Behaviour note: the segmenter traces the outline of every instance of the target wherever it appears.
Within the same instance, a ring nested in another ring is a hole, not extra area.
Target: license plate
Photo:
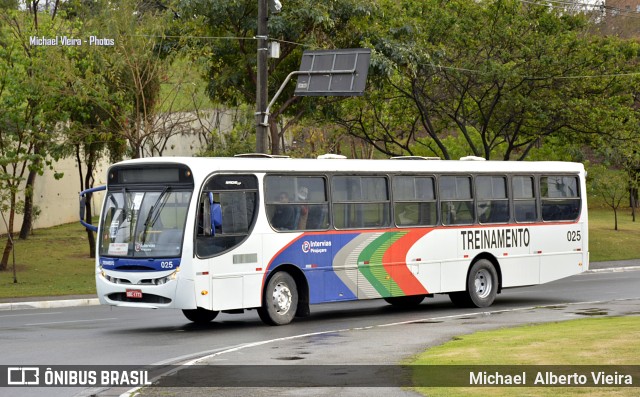
[[[143,297],[142,291],[141,290],[133,289],[127,289],[126,292],[126,296],[127,298],[140,299]]]

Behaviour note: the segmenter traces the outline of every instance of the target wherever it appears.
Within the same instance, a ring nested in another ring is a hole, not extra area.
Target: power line
[[[537,80],[551,80],[574,79],[582,79],[605,78],[628,77],[640,76],[640,72],[627,72],[623,73],[612,73],[593,75],[584,75],[562,76],[548,76],[544,77],[536,76],[522,76],[522,78]],[[434,69],[441,70],[450,70],[483,75],[488,75],[489,73],[479,70],[447,66],[435,65],[431,63],[426,64],[420,64],[423,66],[429,66]]]
[[[121,35],[127,37],[135,37],[158,38],[160,39],[165,38],[199,39],[210,40],[258,40],[257,36],[249,37],[221,36],[201,36],[179,35]],[[314,47],[313,45],[301,43],[289,40],[280,39],[274,38],[268,38],[269,41],[276,41],[282,43],[291,44],[303,47]]]
[[[614,16],[620,16],[634,18],[640,18],[640,12],[629,9],[624,9],[612,6],[607,6],[604,1],[596,3],[589,3],[575,2],[567,0],[518,0],[522,3],[546,7],[555,9],[566,10],[572,7],[599,12],[608,11]]]

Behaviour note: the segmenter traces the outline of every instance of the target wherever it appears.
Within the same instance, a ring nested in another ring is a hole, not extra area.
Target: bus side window
[[[279,175],[266,175],[265,180],[265,205],[268,219],[271,227],[278,231],[303,230],[318,230],[328,228],[328,203],[326,185],[326,178],[322,176],[304,175],[293,175],[289,176]]]
[[[536,198],[534,186],[534,178],[531,176],[513,176],[512,181],[514,216],[516,222],[533,222],[537,220]]]
[[[507,223],[509,220],[509,206],[507,192],[507,178],[504,176],[482,175],[475,177],[477,201],[477,209],[478,219],[480,223]]]
[[[253,197],[254,193],[250,192],[236,191],[231,191],[220,194],[220,202],[222,206],[222,232],[226,234],[247,234],[249,230],[250,222],[253,218],[254,208],[255,202]]]
[[[434,178],[430,176],[401,176],[393,176],[393,187],[395,219],[396,225],[401,226],[417,226],[434,225],[437,221],[437,210],[435,192]]]
[[[540,179],[540,184],[542,208],[542,218],[546,221],[570,221],[578,218],[580,211],[580,198],[578,190],[578,180],[576,176],[561,175],[557,176],[542,176]]]
[[[453,176],[443,176],[439,179],[441,206],[441,215],[442,223],[446,225],[466,224],[470,224],[474,222],[475,216],[471,186],[471,178],[468,176]]]
[[[230,175],[221,174],[213,176],[206,181],[203,187],[204,191],[200,198],[197,219],[197,237],[195,243],[195,251],[197,256],[201,258],[212,257],[232,249],[242,243],[250,233],[253,226],[258,212],[256,207],[258,202],[257,190],[258,184],[257,178],[253,175],[242,175],[236,174]]]

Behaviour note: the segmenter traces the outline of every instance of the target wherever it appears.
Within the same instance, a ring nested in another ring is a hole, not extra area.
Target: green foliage
[[[206,64],[207,93],[213,101],[234,107],[243,104],[255,104],[257,51],[256,44],[257,2],[253,0],[199,0],[190,2],[181,2],[176,6],[181,19],[182,33],[192,38],[183,42],[186,51],[195,59]],[[268,15],[269,40],[280,42],[280,58],[269,60],[268,92],[275,93],[290,72],[298,69],[303,49],[332,48],[347,48],[360,46],[362,20],[368,18],[375,5],[363,0],[340,0],[328,2],[320,2],[308,0],[292,0],[285,3],[281,13]],[[294,84],[288,84],[272,109],[269,127],[281,138],[290,123],[280,122],[281,129],[277,131],[281,115],[299,120],[316,103],[324,99],[293,97]]]
[[[225,131],[221,128],[215,129],[209,132],[206,137],[206,148],[197,155],[201,156],[222,157],[230,157],[238,154],[254,152],[255,145],[254,122],[253,110],[247,105],[239,107],[234,113],[234,117],[233,128],[229,131]]]
[[[36,176],[43,173],[44,167],[51,166],[48,157],[56,154],[61,131],[60,125],[68,118],[63,105],[66,94],[66,85],[69,75],[69,68],[65,58],[70,49],[65,47],[53,48],[34,46],[30,43],[30,37],[56,37],[56,33],[68,29],[73,33],[74,26],[67,26],[54,14],[44,13],[32,13],[19,9],[4,9],[0,17],[0,159],[0,192],[1,206],[8,214],[8,229],[13,230],[15,214],[20,202],[24,202],[25,224],[29,228],[34,213],[31,190]],[[8,238],[0,263],[0,269],[6,268],[13,244]],[[24,201],[17,198],[20,193],[24,194]]]
[[[387,130],[374,126],[346,129],[373,143],[397,154],[426,151],[444,158],[457,158],[452,152],[461,152],[487,158],[524,159],[547,137],[562,137],[566,142],[584,143],[598,136],[626,136],[639,126],[630,83],[638,78],[622,73],[633,70],[638,51],[638,44],[613,38],[588,35],[589,16],[581,13],[571,14],[553,8],[513,0],[468,2],[463,0],[446,2],[430,1],[380,2],[383,11],[376,16],[379,22],[368,29],[366,35],[374,50],[372,64],[372,90],[366,94],[372,99],[362,101],[360,113],[347,108],[338,115],[351,127],[355,124],[351,115],[362,113],[362,119],[395,119],[394,130],[406,132],[390,142]],[[402,115],[391,108],[382,109],[376,97],[381,89],[390,100],[409,104]],[[406,131],[412,131],[408,141]]]
[[[589,184],[593,195],[599,196],[607,206],[611,208],[614,212],[614,230],[618,230],[618,210],[622,202],[628,198],[629,192],[627,183],[628,179],[624,172],[617,170],[612,170],[601,164],[597,164],[589,168]]]

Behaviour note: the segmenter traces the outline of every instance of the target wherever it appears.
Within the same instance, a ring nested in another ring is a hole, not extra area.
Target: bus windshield
[[[100,255],[106,256],[140,258],[179,257],[181,253],[184,230],[191,191],[185,191],[173,190],[169,187],[165,187],[162,191],[132,191],[125,189],[111,191],[107,194],[100,224],[102,225],[100,244]]]

